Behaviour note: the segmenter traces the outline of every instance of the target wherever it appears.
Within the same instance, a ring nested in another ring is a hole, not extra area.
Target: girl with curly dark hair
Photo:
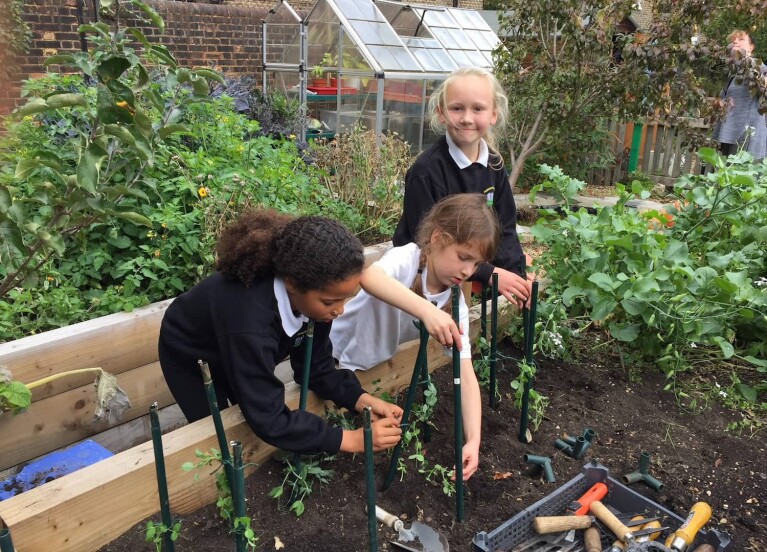
[[[294,219],[270,210],[249,211],[224,230],[219,241],[217,271],[173,301],[164,315],[159,338],[159,358],[166,381],[182,412],[191,423],[210,414],[198,360],[209,363],[219,405],[239,404],[245,418],[257,437],[281,449],[304,452],[363,452],[364,446],[362,430],[345,430],[327,425],[322,418],[306,411],[292,411],[285,405],[284,386],[274,373],[276,365],[289,355],[296,382],[300,383],[306,342],[303,338],[309,318],[315,321],[309,388],[321,397],[355,412],[371,405],[374,414],[373,439],[377,451],[393,447],[400,439],[401,408],[365,393],[352,371],[335,368],[329,334],[332,321],[343,312],[345,300],[354,294],[359,284],[364,263],[362,244],[343,225],[323,217],[307,216]]]

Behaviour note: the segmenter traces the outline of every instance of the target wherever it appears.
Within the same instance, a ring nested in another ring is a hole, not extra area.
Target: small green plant
[[[328,484],[334,472],[322,467],[322,462],[330,462],[336,458],[332,455],[315,455],[302,457],[300,471],[290,459],[286,459],[286,466],[283,471],[284,475],[282,483],[270,491],[270,496],[275,499],[286,497],[291,501],[288,510],[294,512],[297,517],[302,515],[305,510],[305,499],[311,494],[316,483],[323,484]]]
[[[154,543],[157,552],[162,552],[166,533],[170,535],[170,539],[173,543],[179,538],[182,525],[180,521],[174,523],[172,527],[168,527],[162,523],[155,523],[151,520],[147,522],[145,537],[146,542]]]
[[[528,415],[534,429],[538,429],[544,418],[545,412],[549,402],[549,398],[534,389],[530,388],[529,392]],[[518,408],[521,408],[525,382],[533,380],[537,370],[536,366],[520,361],[519,366],[520,371],[517,377],[511,383],[511,387],[515,392],[515,403]]]
[[[182,465],[182,469],[187,472],[197,470],[194,476],[195,480],[199,480],[199,469],[214,466],[215,481],[217,492],[217,499],[216,504],[221,518],[229,522],[233,533],[240,532],[245,538],[250,549],[255,550],[258,540],[252,527],[252,520],[249,516],[235,517],[234,502],[222,456],[221,451],[212,447],[209,452],[204,452],[199,449],[195,450],[196,462],[186,462]]]
[[[215,466],[214,472],[217,492],[217,499],[216,506],[218,507],[220,517],[227,521],[231,521],[234,513],[233,499],[223,462],[220,450],[211,447],[210,452],[204,452],[198,449],[195,451],[195,455],[198,459],[197,463],[189,462],[185,462],[182,466],[182,470],[187,471],[198,470],[194,477],[195,481],[199,480],[199,470],[205,467]]]
[[[559,166],[550,166],[542,163],[538,168],[539,172],[546,177],[543,181],[533,186],[530,192],[530,203],[534,205],[535,199],[537,194],[542,191],[551,195],[565,208],[570,209],[573,204],[573,199],[587,184],[579,179],[572,178],[565,174]]]

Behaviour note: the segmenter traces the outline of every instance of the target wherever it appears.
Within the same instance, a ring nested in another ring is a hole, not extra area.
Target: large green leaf
[[[611,323],[609,327],[610,334],[617,340],[625,342],[632,342],[639,336],[641,325],[639,324],[627,324]]]
[[[95,144],[90,144],[81,157],[77,167],[77,185],[95,196],[99,181],[100,163],[106,156],[106,152],[101,148]]]
[[[116,124],[107,124],[104,128],[105,134],[116,137],[123,142],[129,145],[135,144],[135,139],[128,128],[124,126]]]
[[[607,316],[613,313],[617,305],[616,301],[609,297],[602,297],[594,306],[590,314],[592,320],[605,320]]]
[[[613,279],[608,275],[604,273],[599,272],[597,273],[591,274],[588,278],[589,281],[593,283],[599,288],[605,291],[609,292],[613,292]]]
[[[732,344],[726,340],[721,336],[717,335],[712,337],[711,340],[720,347],[726,360],[732,357],[734,353],[734,348]]]
[[[572,303],[575,298],[584,296],[584,292],[582,288],[574,286],[569,287],[563,292],[562,297],[563,304],[568,307],[572,305]]]
[[[161,139],[164,139],[168,136],[174,133],[180,133],[189,134],[189,128],[185,125],[179,124],[174,124],[159,128],[158,133]]]
[[[50,108],[45,100],[41,98],[34,98],[26,103],[26,104],[15,111],[14,115],[19,118],[38,113],[46,111]]]
[[[131,63],[127,58],[114,56],[105,59],[98,64],[96,68],[96,72],[102,82],[107,83],[120,78],[127,69],[131,67]]]
[[[165,25],[164,21],[162,18],[152,7],[145,3],[139,0],[131,0],[131,2],[138,7],[147,15],[154,25],[160,29],[160,31],[164,31]]]
[[[64,107],[79,106],[87,106],[88,104],[86,98],[81,94],[66,93],[62,94],[58,94],[46,97],[46,101],[49,107],[55,109]]]
[[[116,212],[115,215],[119,218],[133,222],[134,224],[148,227],[152,228],[152,222],[146,217],[138,213],[134,212]]]
[[[199,77],[207,79],[213,80],[221,84],[225,84],[225,81],[222,75],[217,72],[207,68],[198,67],[194,69],[194,73]]]
[[[56,54],[58,55],[49,56],[44,62],[44,66],[47,67],[51,65],[70,65],[74,64],[75,60],[75,56],[71,54]]]
[[[26,253],[26,248],[24,244],[19,226],[13,222],[8,220],[0,220],[0,266],[6,267],[6,272],[9,272],[17,267],[22,258]]]

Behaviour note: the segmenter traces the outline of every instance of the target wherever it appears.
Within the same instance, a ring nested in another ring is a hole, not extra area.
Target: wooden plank
[[[158,361],[157,345],[160,325],[165,310],[173,299],[169,299],[137,309],[130,313],[118,313],[17,340],[0,344],[0,364],[8,367],[16,380],[29,383],[51,375],[82,368],[99,367],[115,375]],[[39,401],[55,395],[88,385],[93,381],[93,375],[87,374],[64,378],[34,390],[33,401]],[[391,247],[391,241],[365,248],[366,266],[378,259]]]
[[[5,437],[0,457],[0,469],[8,468],[94,435],[112,427],[147,414],[151,404],[156,401],[161,408],[175,402],[166,384],[158,361],[133,370],[126,371],[118,375],[118,385],[128,394],[132,405],[118,422],[111,424],[105,422],[91,423],[95,406],[95,389],[92,382],[85,386],[62,393],[35,403],[25,412],[15,416],[7,415],[0,416],[0,433]]]
[[[653,147],[655,132],[657,128],[657,124],[648,122],[644,128],[645,136],[645,145],[641,168],[642,172],[649,175],[650,171],[651,151]]]
[[[130,313],[118,313],[17,340],[0,344],[0,364],[6,365],[15,379],[27,383],[69,370],[99,366],[115,375],[158,360],[157,345],[160,323],[165,310],[172,300],[167,300],[137,309]],[[51,396],[90,384],[93,380],[93,374],[66,377],[35,390],[32,400],[39,401]]]
[[[91,552],[114,539],[142,520],[159,511],[152,445],[150,441],[88,467],[1,502],[0,507],[0,521],[9,527],[18,550],[65,550],[69,552]],[[163,444],[171,507],[177,514],[186,514],[215,501],[214,477],[203,477],[196,482],[192,473],[183,472],[180,467],[185,462],[194,460],[195,449],[208,450],[217,446],[214,427],[209,417],[164,435]],[[418,346],[416,341],[402,346],[392,359],[358,375],[366,389],[393,392],[408,385]],[[267,458],[274,450],[253,435],[237,406],[224,410],[222,416],[228,439],[242,441],[246,463],[257,463]],[[432,371],[447,362],[438,343],[431,341],[428,367]],[[299,389],[294,384],[286,387],[286,401],[290,408],[296,408],[299,400]],[[498,323],[502,324],[517,311],[502,299],[499,303],[502,308]],[[320,413],[324,411],[324,403],[311,393],[307,407],[310,411]],[[479,331],[479,309],[475,306],[471,311],[471,335],[475,337]]]

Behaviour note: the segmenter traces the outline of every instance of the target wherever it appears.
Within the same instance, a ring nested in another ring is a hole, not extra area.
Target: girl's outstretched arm
[[[363,289],[372,296],[410,314],[424,323],[429,334],[445,346],[451,347],[455,340],[461,350],[461,332],[450,315],[441,310],[424,298],[420,297],[407,287],[378,267],[372,265],[364,271],[360,282]],[[462,331],[468,331],[467,327]]]
[[[480,388],[473,367],[471,359],[461,359],[461,403],[465,445],[462,450],[463,466],[463,479],[467,480],[478,470],[479,456],[479,450],[481,438],[481,416],[482,406]]]

